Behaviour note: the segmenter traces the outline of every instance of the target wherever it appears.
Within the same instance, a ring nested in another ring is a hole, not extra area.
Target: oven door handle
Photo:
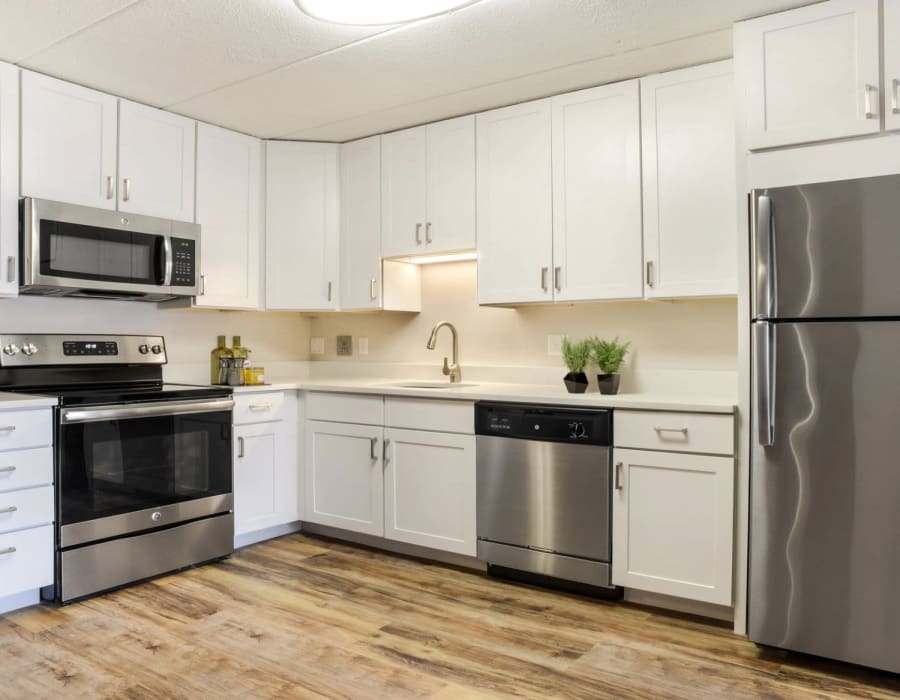
[[[231,411],[235,403],[232,398],[224,399],[193,401],[169,401],[83,408],[65,408],[60,411],[60,420],[63,425],[116,420],[134,419],[150,417],[183,415],[224,411]]]

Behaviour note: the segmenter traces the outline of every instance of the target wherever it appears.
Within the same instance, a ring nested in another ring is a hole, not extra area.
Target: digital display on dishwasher
[[[118,355],[118,347],[116,342],[102,341],[104,342],[88,341],[63,341],[63,354],[66,356],[113,356]]]

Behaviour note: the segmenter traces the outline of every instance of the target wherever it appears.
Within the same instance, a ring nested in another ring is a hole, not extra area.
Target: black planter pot
[[[613,395],[618,393],[620,381],[620,374],[616,373],[617,374],[598,374],[598,387],[601,394]]]
[[[583,372],[576,373],[570,372],[564,376],[564,383],[569,393],[583,393],[587,390],[588,384],[588,380],[587,375]]]

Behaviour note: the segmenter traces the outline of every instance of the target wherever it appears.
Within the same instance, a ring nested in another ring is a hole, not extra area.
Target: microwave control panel
[[[194,286],[196,278],[196,242],[191,239],[172,237],[171,240],[173,260],[173,264],[171,286]]]

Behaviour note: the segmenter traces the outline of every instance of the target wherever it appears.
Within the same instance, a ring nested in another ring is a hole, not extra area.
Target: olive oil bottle
[[[233,357],[233,351],[226,346],[226,335],[219,335],[217,338],[217,347],[211,351],[210,367],[211,373],[210,384],[223,384],[226,380],[222,373],[222,365],[221,361],[223,358],[230,359]]]
[[[233,336],[233,341],[231,350],[234,361],[234,366],[239,369],[242,385],[246,383],[244,374],[244,370],[249,366],[249,349],[241,345],[241,336]]]

